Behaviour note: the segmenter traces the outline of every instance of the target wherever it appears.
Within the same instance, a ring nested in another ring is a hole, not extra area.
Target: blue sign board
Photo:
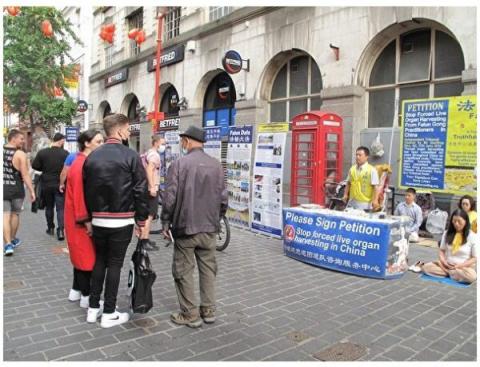
[[[356,218],[322,214],[289,208],[283,210],[284,220],[284,251],[285,255],[298,260],[318,266],[340,271],[373,278],[385,278],[388,264],[392,223]],[[400,241],[395,242],[407,241],[399,236]],[[405,243],[408,251],[408,242]],[[395,230],[400,233],[400,228]],[[402,273],[396,271],[397,275]],[[395,250],[394,253],[401,252]]]
[[[402,144],[403,150],[401,178],[401,186],[410,187],[418,187],[436,189],[444,189],[445,165],[445,155],[447,140],[448,112],[449,100],[435,100],[434,102],[430,101],[420,102],[404,102],[403,118],[404,128]]]
[[[228,142],[231,143],[242,143],[251,144],[253,140],[253,126],[245,126],[243,127],[234,127],[230,128]]]
[[[66,142],[76,142],[78,137],[79,131],[78,127],[66,127],[65,130]]]

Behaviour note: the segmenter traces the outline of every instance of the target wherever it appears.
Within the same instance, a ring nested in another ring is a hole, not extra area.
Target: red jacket
[[[65,203],[65,209],[64,213],[65,223],[65,232],[72,264],[77,270],[92,271],[95,263],[95,250],[92,238],[88,236],[84,222],[89,221],[89,215],[85,203],[82,173],[86,155],[80,152],[71,166],[68,172],[66,184]]]

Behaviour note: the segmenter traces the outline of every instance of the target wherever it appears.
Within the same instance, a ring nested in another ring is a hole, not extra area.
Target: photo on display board
[[[258,140],[259,144],[272,144],[274,139],[274,135],[272,134],[260,134]]]
[[[277,156],[281,156],[282,154],[282,149],[281,145],[275,145],[273,149],[273,155]]]
[[[261,222],[261,213],[257,212],[253,212],[253,220],[257,222]]]
[[[261,175],[255,175],[254,178],[256,183],[260,183],[263,182],[263,177],[265,176]]]

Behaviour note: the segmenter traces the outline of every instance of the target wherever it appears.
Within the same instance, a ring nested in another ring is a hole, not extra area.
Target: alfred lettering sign
[[[222,60],[222,64],[225,71],[230,74],[235,74],[241,71],[242,69],[242,59],[239,53],[233,50],[228,50]]]
[[[109,87],[123,82],[127,80],[128,78],[128,68],[123,68],[121,69],[116,71],[108,75],[105,80],[105,87]]]
[[[160,58],[160,68],[168,65],[174,64],[183,60],[184,58],[184,53],[185,45],[179,45],[163,50],[162,49],[162,54]],[[147,64],[147,68],[148,72],[155,71],[156,67],[157,60],[156,59],[156,55],[154,55],[148,59]]]

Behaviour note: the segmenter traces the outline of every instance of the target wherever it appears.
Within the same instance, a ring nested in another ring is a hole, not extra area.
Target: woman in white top
[[[423,272],[431,276],[444,277],[450,276],[454,280],[467,283],[473,283],[476,279],[476,261],[478,246],[478,240],[477,235],[470,230],[470,224],[468,215],[463,209],[456,209],[451,216],[448,230],[443,235],[439,252],[439,261],[429,262],[423,266]]]

